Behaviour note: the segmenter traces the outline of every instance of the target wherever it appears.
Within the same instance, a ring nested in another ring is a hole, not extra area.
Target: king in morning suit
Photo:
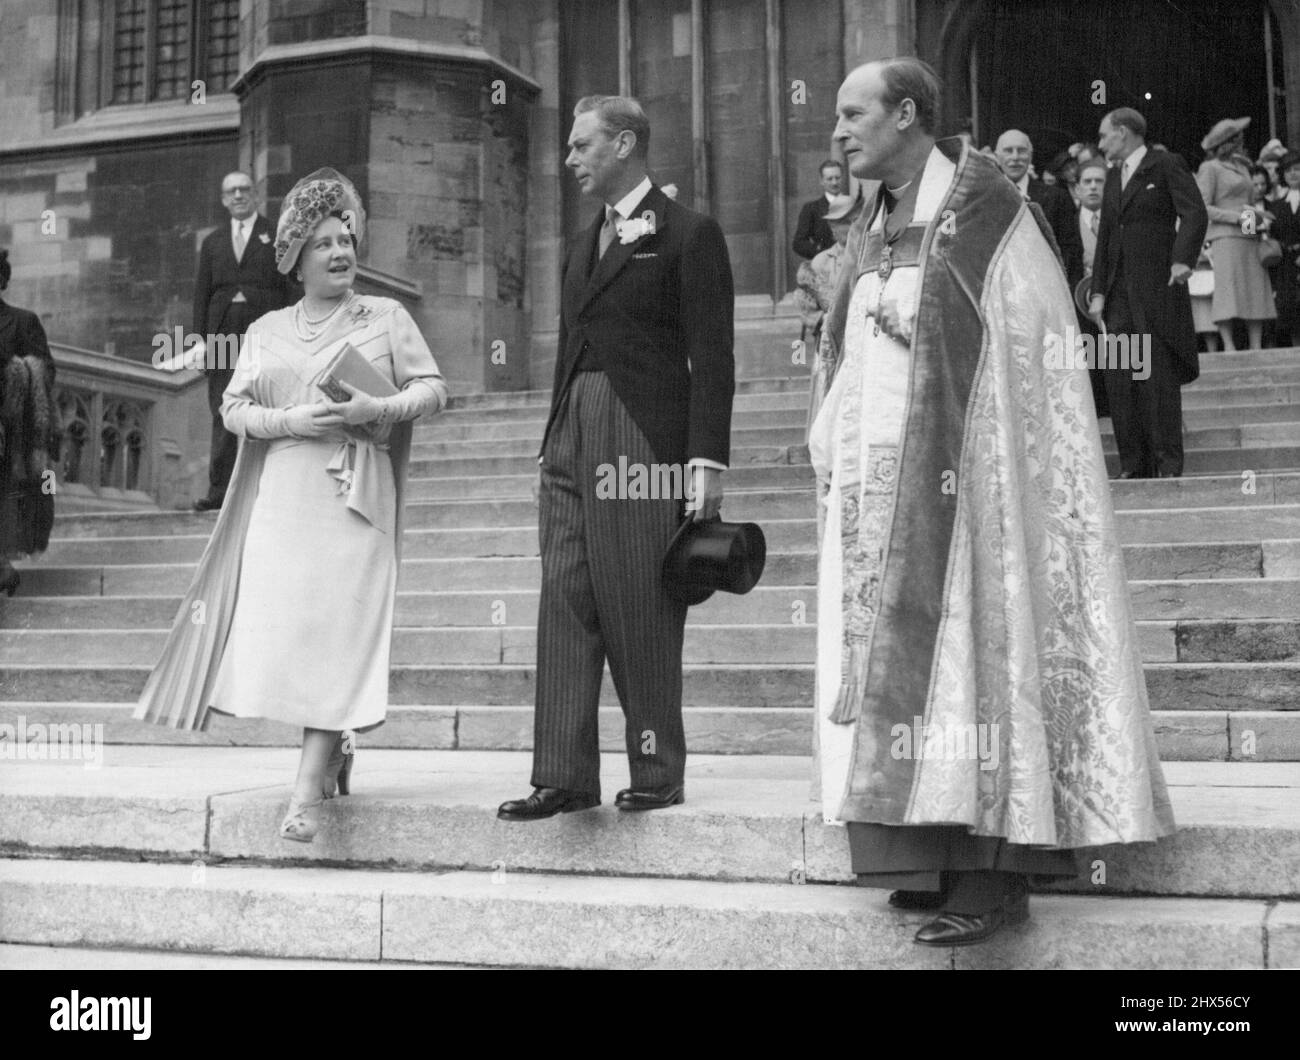
[[[598,706],[603,668],[607,661],[625,716],[631,786],[615,799],[621,810],[657,809],[682,802],[686,747],[682,717],[682,648],[686,606],[668,597],[661,584],[661,561],[684,513],[681,497],[603,496],[596,486],[618,465],[683,465],[694,519],[713,518],[722,504],[721,476],[727,465],[734,384],[732,279],[725,239],[717,223],[670,200],[645,174],[650,125],[637,101],[621,97],[589,97],[577,103],[566,162],[586,195],[604,204],[602,215],[574,242],[563,269],[560,330],[551,408],[540,453],[539,512],[542,565],[532,795],[502,804],[500,818],[526,821],[593,807],[600,802]]]

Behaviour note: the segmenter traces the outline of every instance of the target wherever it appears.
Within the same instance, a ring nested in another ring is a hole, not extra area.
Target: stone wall
[[[0,245],[9,247],[13,278],[6,299],[40,313],[51,340],[143,361],[152,358],[154,336],[180,325],[189,329],[193,283],[199,242],[225,215],[219,200],[220,179],[237,161],[234,137],[193,142],[140,144],[29,160],[0,162]]]
[[[52,130],[54,126],[58,31],[57,6],[55,0],[5,0],[0,6],[0,101],[0,144],[32,140]]]

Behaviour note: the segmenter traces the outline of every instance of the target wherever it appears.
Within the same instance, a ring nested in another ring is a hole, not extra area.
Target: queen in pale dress
[[[206,729],[212,713],[272,719],[303,728],[303,743],[297,781],[280,833],[283,838],[309,843],[318,831],[323,799],[349,791],[353,735],[383,724],[387,707],[391,632],[401,543],[403,489],[413,420],[444,407],[448,391],[428,346],[407,311],[395,300],[355,294],[356,248],[364,232],[364,210],[351,183],[328,168],[309,175],[288,194],[277,229],[276,258],[281,273],[295,272],[306,293],[297,305],[266,314],[249,328],[221,410],[226,427],[242,440],[227,499],[158,666],[143,692],[135,717],[181,728]],[[330,402],[315,383],[324,366],[348,343],[399,389],[394,396],[376,397],[349,386],[350,401]]]

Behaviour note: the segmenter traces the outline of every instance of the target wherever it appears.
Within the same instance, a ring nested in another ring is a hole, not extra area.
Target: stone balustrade
[[[59,509],[64,511],[147,508],[183,508],[205,492],[211,423],[203,374],[192,369],[165,371],[143,362],[59,343],[50,343],[56,366],[56,397],[63,431],[58,474]]]

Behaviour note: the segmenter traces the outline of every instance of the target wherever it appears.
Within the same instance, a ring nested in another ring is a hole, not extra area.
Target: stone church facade
[[[1050,13],[1068,5],[1002,0],[5,0],[0,15],[0,244],[9,248],[14,275],[7,299],[40,312],[52,342],[147,365],[157,336],[188,326],[193,270],[201,238],[224,220],[217,187],[227,170],[249,171],[269,217],[298,176],[326,164],[353,179],[370,210],[361,289],[402,299],[420,323],[456,393],[548,387],[553,366],[562,247],[591,218],[563,166],[572,104],[585,93],[631,92],[644,101],[652,121],[651,169],[658,182],[678,185],[680,201],[716,216],[728,237],[736,280],[742,373],[771,375],[790,371],[791,290],[796,262],[788,247],[800,203],[818,195],[818,163],[832,152],[835,89],[847,69],[870,58],[917,53],[939,67],[949,88],[940,133],[968,132],[988,143],[1003,119],[1031,127],[1039,97],[1062,92],[1051,56],[1086,53],[1073,79],[1111,78],[1114,104],[1141,101],[1142,85],[1103,64],[1115,45],[1071,48],[1084,34],[1108,30]],[[1173,100],[1171,113],[1251,107],[1260,144],[1271,127],[1287,142],[1300,143],[1300,0],[1242,2],[1236,24],[1187,23],[1185,63],[1196,61],[1197,39],[1252,55],[1243,101],[1213,96],[1203,105]],[[1095,115],[1064,96],[1035,143],[1092,138]],[[1210,0],[1188,0],[1189,7],[1212,12]],[[1016,70],[1024,71],[1021,97],[1013,92]]]

